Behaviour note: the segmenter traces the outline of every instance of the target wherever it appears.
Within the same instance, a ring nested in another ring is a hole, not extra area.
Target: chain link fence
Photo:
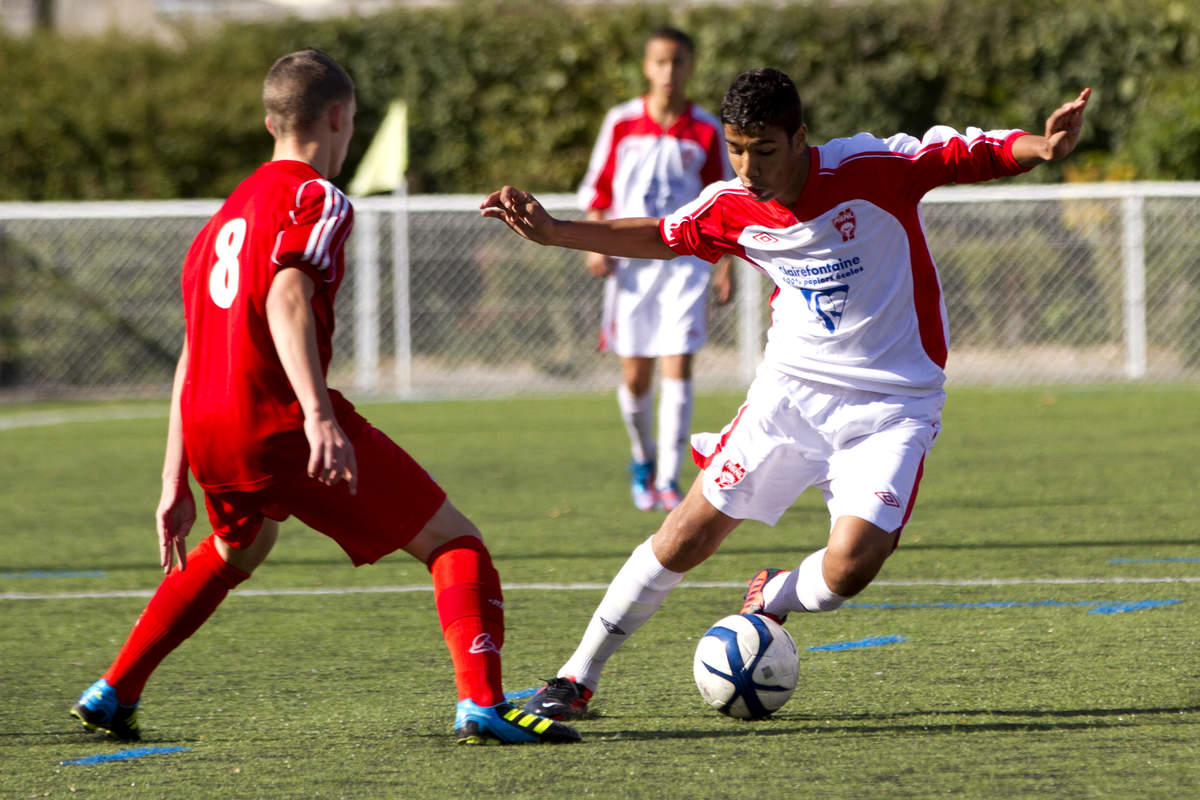
[[[931,247],[939,265],[951,329],[950,381],[955,384],[1048,384],[1137,380],[1180,381],[1200,379],[1200,183],[953,187],[932,192],[922,207]],[[596,353],[602,286],[584,270],[582,254],[523,243],[497,222],[480,218],[474,195],[358,198],[346,280],[339,295],[332,383],[358,397],[432,397],[609,390],[617,384],[617,359]],[[188,201],[152,203],[0,204],[0,398],[157,395],[167,393],[183,332],[177,274],[192,236],[217,203]],[[769,282],[743,263],[734,302],[710,308],[710,341],[694,363],[700,390],[743,389],[754,371],[769,321]],[[570,195],[548,195],[542,200],[558,216],[577,217]]]

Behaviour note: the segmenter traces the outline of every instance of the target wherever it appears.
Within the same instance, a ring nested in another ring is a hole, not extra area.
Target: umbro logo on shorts
[[[718,487],[723,488],[730,488],[744,478],[746,471],[744,467],[738,463],[731,460],[727,460],[722,467],[719,475],[715,481]]]
[[[875,494],[885,505],[896,508],[900,508],[900,501],[893,493],[885,491],[875,492]]]

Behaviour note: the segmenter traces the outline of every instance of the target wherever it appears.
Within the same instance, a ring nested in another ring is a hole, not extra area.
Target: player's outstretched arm
[[[177,555],[181,569],[186,568],[186,538],[196,518],[196,508],[188,480],[188,462],[184,445],[180,401],[188,363],[188,346],[185,338],[175,372],[162,477],[162,489],[156,513],[156,526],[160,547],[160,561],[165,573],[169,573]]]
[[[670,259],[678,255],[663,242],[659,232],[659,220],[652,218],[638,218],[570,221],[557,219],[549,215],[533,195],[510,186],[489,195],[480,206],[482,215],[500,220],[516,233],[524,238],[539,244],[600,253],[612,256],[648,259]]]
[[[320,366],[311,301],[315,288],[312,279],[298,268],[286,268],[277,273],[268,292],[266,311],[269,329],[281,363],[304,414],[304,431],[311,448],[306,474],[328,485],[346,480],[351,494],[356,493],[358,474],[353,446],[337,421]]]
[[[1018,162],[1027,167],[1064,158],[1075,149],[1081,132],[1084,112],[1091,92],[1090,88],[1085,88],[1075,100],[1064,104],[1054,111],[1046,120],[1044,136],[1028,135],[1018,138],[1013,145],[1013,156]]]

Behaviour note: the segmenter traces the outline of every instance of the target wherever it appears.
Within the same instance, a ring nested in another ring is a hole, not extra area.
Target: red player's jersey
[[[268,161],[239,185],[196,237],[183,264],[182,285],[189,356],[181,402],[184,442],[191,468],[201,486],[212,491],[251,491],[305,472],[309,452],[301,409],[276,352],[267,322],[266,299],[275,274],[285,267],[300,268],[317,285],[312,304],[322,374],[327,371],[332,352],[335,295],[344,274],[344,244],[353,224],[353,209],[347,197],[305,162]],[[345,398],[330,390],[335,413],[347,435],[353,437],[364,422]]]

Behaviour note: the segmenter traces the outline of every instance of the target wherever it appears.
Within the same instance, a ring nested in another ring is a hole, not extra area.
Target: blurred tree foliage
[[[604,109],[642,91],[641,45],[650,28],[669,22],[694,34],[700,62],[691,86],[693,97],[714,111],[731,78],[745,69],[768,64],[786,70],[799,85],[813,142],[866,130],[885,135],[898,131],[919,134],[934,123],[1039,129],[1047,113],[1088,85],[1095,90],[1080,154],[1062,166],[1067,179],[1200,179],[1200,18],[1193,0],[1011,0],[1004,4],[925,0],[824,4],[800,2],[702,6],[562,5],[556,2],[464,2],[456,5],[408,9],[367,17],[179,29],[173,45],[113,36],[93,39],[0,38],[0,69],[7,106],[0,118],[0,199],[221,197],[270,153],[259,97],[262,76],[277,55],[311,44],[329,51],[349,69],[359,89],[358,133],[340,182],[348,180],[391,98],[410,103],[410,186],[414,192],[483,192],[508,181],[541,191],[571,191],[581,177]],[[1060,180],[1065,174],[1057,167],[1035,171],[1021,180]]]

